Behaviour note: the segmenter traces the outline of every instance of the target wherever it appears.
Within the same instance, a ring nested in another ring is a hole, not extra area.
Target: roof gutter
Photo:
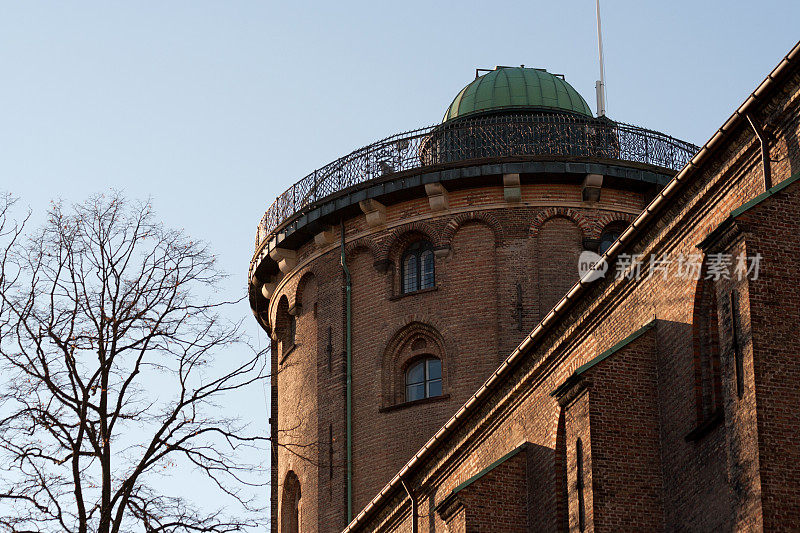
[[[483,385],[412,458],[356,517],[342,533],[354,532],[378,506],[393,492],[402,486],[402,478],[408,479],[409,475],[431,452],[440,443],[467,417],[521,358],[525,351],[543,336],[556,321],[593,282],[592,277],[593,272],[589,271],[556,305],[490,377]],[[613,258],[630,241],[677,192],[699,166],[745,116],[773,85],[775,79],[797,60],[800,53],[799,41],[755,90],[689,162],[653,200],[609,249],[604,254],[594,269],[599,270]]]

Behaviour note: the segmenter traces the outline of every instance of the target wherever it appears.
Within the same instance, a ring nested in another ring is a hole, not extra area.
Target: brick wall
[[[463,404],[539,319],[544,308],[539,299],[553,300],[578,277],[577,261],[584,239],[598,238],[604,226],[614,220],[630,220],[643,201],[642,192],[606,189],[600,203],[582,203],[579,183],[531,184],[522,186],[528,202],[505,203],[499,177],[495,186],[452,192],[449,211],[432,213],[425,197],[387,207],[387,226],[369,229],[361,216],[346,221],[347,261],[352,274],[353,342],[353,442],[354,510],[361,509],[427,439]],[[336,242],[319,249],[311,242],[299,250],[298,266],[280,281],[268,312],[276,340],[280,341],[286,312],[297,312],[297,344],[285,359],[279,348],[274,419],[278,421],[277,484],[281,483],[290,469],[297,474],[303,490],[301,523],[317,523],[320,531],[341,530],[345,525],[344,319],[338,237]],[[402,376],[395,375],[403,365],[394,355],[418,335],[430,344],[440,339],[443,362],[445,396],[415,405],[397,405],[402,394]],[[403,296],[400,289],[400,258],[405,246],[419,239],[429,239],[436,248],[436,289]],[[550,453],[540,468],[553,476],[554,458]],[[544,499],[552,505],[553,491],[547,490]]]
[[[592,488],[593,520],[596,531],[662,531],[664,525],[660,427],[658,420],[658,382],[656,352],[657,329],[654,328],[637,340],[586,372],[583,378],[590,383],[588,397],[591,432],[589,440],[591,447],[591,463],[585,467],[591,472]],[[570,500],[575,489],[570,488]]]
[[[747,254],[762,254],[763,271],[757,280],[751,280],[745,293],[738,299],[750,308],[740,309],[747,358],[745,377],[753,373],[753,382],[747,389],[750,409],[741,415],[757,421],[758,451],[748,447],[741,451],[745,465],[759,464],[760,472],[756,473],[747,468],[739,477],[760,477],[764,530],[788,531],[800,524],[800,447],[797,436],[800,425],[800,357],[800,292],[798,288],[798,259],[800,255],[800,217],[797,210],[800,205],[800,183],[795,183],[743,215],[741,225],[747,233],[745,240]],[[794,159],[793,172],[800,170],[799,160]],[[742,439],[751,445],[752,435],[743,435]],[[754,426],[750,433],[756,433]]]
[[[523,533],[527,531],[527,506],[526,489],[527,485],[526,464],[526,452],[521,452],[508,459],[454,495],[455,503],[460,509],[446,520],[447,530],[464,531],[470,533],[493,533],[499,531],[510,533]]]
[[[640,279],[608,279],[594,284],[524,356],[514,371],[499,382],[461,425],[408,478],[421,494],[425,514],[460,484],[524,441],[553,450],[531,459],[530,472],[565,472],[569,528],[577,528],[575,440],[582,438],[585,481],[586,530],[652,529],[702,531],[732,530],[789,530],[800,522],[800,441],[796,438],[800,423],[798,302],[795,260],[800,253],[800,181],[783,189],[731,221],[731,211],[765,191],[758,142],[744,120],[727,139],[691,176],[688,182],[625,251],[655,256],[723,252],[763,255],[759,280],[717,280],[711,286],[717,321],[721,418],[698,416],[696,350],[697,280],[677,277],[644,276]],[[800,77],[796,70],[780,81],[780,87],[753,115],[772,135],[774,184],[782,182],[800,169]],[[655,318],[657,324],[650,334],[593,368],[592,383],[563,408],[550,395],[582,366]],[[529,492],[530,523],[552,524],[552,531],[564,528],[558,502],[563,483],[543,475],[534,479],[543,488]],[[391,530],[402,513],[403,497],[397,492],[389,494],[360,530]],[[444,522],[431,518],[420,523],[421,531],[446,531]],[[734,320],[742,335],[736,347],[731,340]],[[737,363],[742,365],[743,393],[738,393]],[[730,293],[735,291],[738,304],[732,312]],[[558,427],[562,415],[564,431],[562,448]],[[732,231],[713,237],[730,224]],[[734,348],[741,350],[739,363]]]

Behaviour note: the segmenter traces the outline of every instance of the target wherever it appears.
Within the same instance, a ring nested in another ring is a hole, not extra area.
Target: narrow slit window
[[[580,438],[576,442],[576,456],[577,478],[578,510],[579,530],[584,532],[586,524],[584,492],[584,475],[583,464],[584,460],[583,455],[582,442]]]
[[[735,367],[737,394],[738,398],[742,399],[744,392],[744,381],[743,356],[739,342],[738,313],[738,306],[736,292],[732,291],[730,294],[730,306],[731,334],[732,348],[734,357]]]

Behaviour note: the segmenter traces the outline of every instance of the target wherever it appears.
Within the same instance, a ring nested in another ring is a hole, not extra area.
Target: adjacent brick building
[[[277,531],[606,531],[790,529],[800,523],[800,391],[800,315],[795,260],[800,254],[800,78],[797,46],[709,142],[700,149],[661,134],[592,116],[584,100],[562,77],[535,69],[500,67],[478,77],[458,94],[441,125],[384,140],[347,156],[306,177],[276,201],[261,223],[251,269],[250,301],[257,319],[272,337],[272,530]],[[607,275],[580,277],[577,263],[586,249],[602,253]]]

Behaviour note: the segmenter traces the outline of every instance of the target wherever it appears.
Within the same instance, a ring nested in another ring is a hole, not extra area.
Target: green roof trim
[[[551,396],[559,396],[573,384],[574,384],[581,375],[593,367],[619,351],[640,337],[656,325],[656,320],[655,318],[630,335],[596,357],[581,366],[557,388],[551,394]]]
[[[763,193],[760,194],[754,198],[743,204],[739,207],[730,212],[730,216],[734,218],[744,213],[762,202],[773,195],[779,192],[800,179],[800,172],[795,173],[795,174],[775,185]]]
[[[501,457],[453,489],[435,508],[435,511],[447,505],[458,493],[466,488],[482,477],[484,476],[503,463],[527,448],[527,443],[523,443],[511,451]]]
[[[499,67],[477,78],[458,93],[444,115],[443,122],[457,118],[483,112],[502,110],[524,110],[537,109],[569,112],[592,117],[593,113],[581,95],[565,80],[542,69],[515,67]]]

